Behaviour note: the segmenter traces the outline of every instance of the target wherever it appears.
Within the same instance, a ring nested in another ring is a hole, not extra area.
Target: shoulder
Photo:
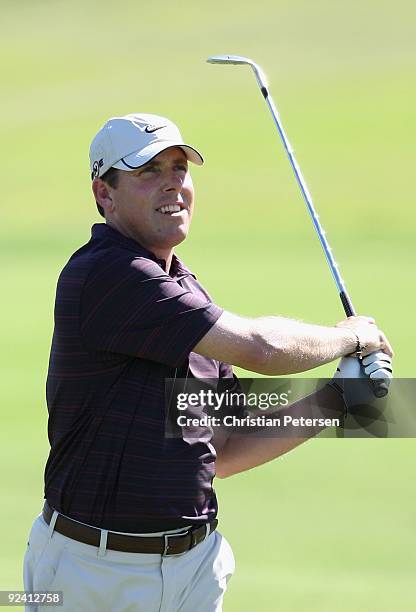
[[[153,260],[144,256],[139,256],[135,253],[116,245],[111,247],[103,246],[89,249],[87,245],[74,253],[62,270],[60,277],[60,281],[73,277],[82,278],[86,285],[92,284],[96,286],[101,283],[118,284],[124,280],[144,280],[152,278],[168,277],[162,268]]]

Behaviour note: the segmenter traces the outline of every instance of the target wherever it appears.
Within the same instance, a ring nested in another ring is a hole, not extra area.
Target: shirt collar
[[[139,256],[151,259],[157,263],[165,272],[166,261],[162,259],[158,259],[152,252],[148,250],[136,241],[123,235],[119,231],[104,223],[100,223],[92,225],[91,233],[92,239],[104,240],[105,239],[110,240],[129,250],[134,251]],[[172,278],[179,279],[191,275],[196,279],[196,277],[174,253],[173,255],[169,274]]]

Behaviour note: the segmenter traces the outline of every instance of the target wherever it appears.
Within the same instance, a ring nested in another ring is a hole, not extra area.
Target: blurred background
[[[21,565],[30,526],[42,507],[44,465],[48,452],[46,425],[45,382],[53,323],[54,293],[58,274],[72,252],[89,239],[91,225],[100,221],[90,189],[88,150],[92,137],[108,117],[137,111],[166,115],[178,123],[185,139],[204,152],[206,165],[192,169],[198,203],[190,238],[177,250],[221,307],[246,316],[277,314],[330,325],[344,318],[335,287],[268,111],[249,68],[206,65],[208,55],[230,53],[252,56],[267,72],[272,92],[358,313],[373,315],[390,339],[396,352],[395,375],[413,378],[415,227],[413,178],[416,92],[415,4],[409,0],[379,1],[280,0],[211,2],[161,0],[156,3],[62,0],[1,0],[0,67],[2,78],[0,133],[2,148],[0,249],[2,265],[1,386],[2,419],[0,453],[2,500],[0,507],[0,589],[21,589]],[[414,440],[360,440],[316,439],[275,462],[217,484],[221,530],[233,545],[237,566],[225,603],[224,611],[301,612],[415,610],[415,496],[411,475],[415,446]],[[332,377],[334,363],[310,374]]]

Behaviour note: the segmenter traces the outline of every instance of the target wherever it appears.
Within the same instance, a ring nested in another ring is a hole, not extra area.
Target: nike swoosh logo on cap
[[[148,133],[152,133],[167,126],[162,125],[162,126],[147,125],[144,131]]]

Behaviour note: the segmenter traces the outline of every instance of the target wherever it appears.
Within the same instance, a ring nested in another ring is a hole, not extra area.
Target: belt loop
[[[54,510],[49,524],[48,531],[48,538],[50,539],[52,536],[55,528],[55,524],[59,514],[56,510]]]
[[[107,544],[108,530],[102,529],[101,528],[100,543],[97,555],[99,557],[105,556]]]
[[[211,524],[207,522],[205,525],[205,531],[206,531],[204,539],[205,539],[210,535],[211,531]]]
[[[169,534],[166,534],[163,536],[164,540],[164,548],[162,554],[162,556],[166,556],[168,552],[169,548]]]

